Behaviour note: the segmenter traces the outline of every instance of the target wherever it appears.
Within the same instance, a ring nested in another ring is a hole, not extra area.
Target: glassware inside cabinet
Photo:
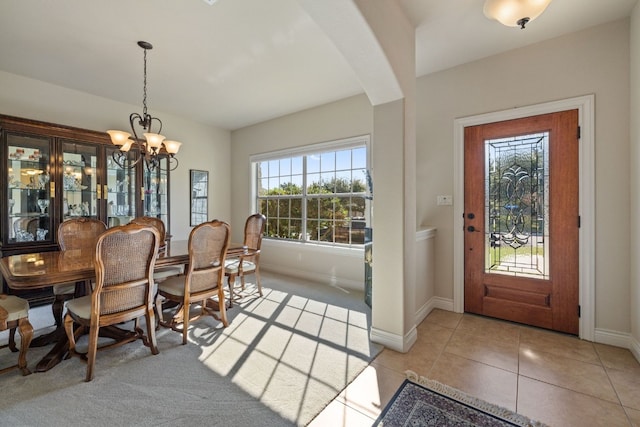
[[[7,169],[8,173],[7,182],[8,208],[7,217],[9,234],[8,242],[13,243],[39,241],[52,241],[52,236],[50,232],[52,225],[52,217],[50,213],[51,194],[50,181],[50,142],[48,138],[8,133],[7,138]]]
[[[97,190],[98,186],[96,164],[97,166],[97,147],[74,142],[64,141],[63,146],[62,183],[62,215],[63,221],[75,217],[91,217],[96,218],[98,215],[98,197]]]
[[[168,228],[168,191],[167,186],[168,178],[168,174],[167,170],[168,164],[167,160],[163,158],[159,162],[159,167],[150,171],[145,168],[143,176],[144,198],[144,215],[162,219]]]
[[[129,160],[125,163],[124,168],[120,166],[113,160],[112,155],[115,149],[108,148],[107,151],[107,213],[107,226],[111,227],[128,223],[137,215],[136,210],[136,168],[126,167],[135,161],[134,153],[128,152]]]

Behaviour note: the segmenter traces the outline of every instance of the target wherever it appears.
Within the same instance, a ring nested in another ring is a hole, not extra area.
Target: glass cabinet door
[[[96,145],[91,145],[68,141],[63,141],[62,146],[61,184],[62,204],[62,221],[77,217],[87,217],[98,218],[99,210],[97,162],[97,149]]]
[[[149,171],[145,166],[143,176],[144,198],[143,203],[144,211],[144,215],[162,219],[166,227],[168,227],[168,190],[167,186],[168,180],[168,162],[166,158],[162,158],[159,162],[159,167]]]
[[[112,156],[116,148],[107,148],[106,153],[106,182],[107,220],[106,222],[108,227],[126,224],[132,219],[137,216],[136,207],[136,168],[127,167],[135,161],[135,155],[133,151],[129,152],[130,158],[121,166],[116,163]]]
[[[50,138],[18,134],[7,133],[7,174],[8,215],[4,216],[8,222],[8,243],[29,242],[37,241],[52,242],[54,237],[52,231],[53,217],[50,213],[51,191],[50,181],[51,177],[51,145]]]

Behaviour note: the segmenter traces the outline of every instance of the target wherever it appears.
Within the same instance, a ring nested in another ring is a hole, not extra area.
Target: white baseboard
[[[434,308],[430,302],[430,301],[426,303],[416,311],[415,316],[415,325],[420,325],[422,322]]]
[[[415,316],[415,324],[417,325],[421,324],[424,319],[435,309],[441,309],[447,311],[453,311],[453,300],[439,297],[432,297],[421,307],[416,311]]]
[[[629,342],[629,349],[639,363],[640,363],[640,341],[636,340],[633,336],[631,336]]]
[[[597,329],[596,327],[595,331],[594,342],[624,348],[630,348],[631,339],[631,335],[628,333],[622,333],[617,331],[613,331],[604,329]]]
[[[453,300],[440,297],[432,297],[429,301],[433,303],[433,309],[440,309],[448,311],[454,311],[453,308],[454,307]]]
[[[601,329],[595,329],[595,342],[614,346],[629,349],[638,362],[640,363],[640,342],[634,338],[631,334]]]
[[[267,264],[261,261],[260,266],[261,271],[271,272],[311,281],[356,291],[364,292],[364,281],[356,281],[323,273],[313,272],[306,270],[289,268],[289,266],[284,267],[280,265]]]
[[[383,345],[388,348],[405,354],[415,343],[417,339],[417,331],[415,325],[405,336],[397,335],[372,327],[370,331],[370,340]]]

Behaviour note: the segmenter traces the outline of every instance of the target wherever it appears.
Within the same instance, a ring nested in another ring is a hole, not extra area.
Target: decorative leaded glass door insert
[[[464,211],[465,245],[465,311],[574,334],[578,334],[578,268],[579,242],[578,117],[577,110],[568,111],[465,128]]]
[[[485,192],[486,197],[485,212],[485,243],[487,252],[485,272],[510,275],[520,277],[549,278],[548,256],[549,252],[549,206],[547,178],[549,174],[548,149],[549,132],[495,139],[485,141],[485,157],[486,161]]]

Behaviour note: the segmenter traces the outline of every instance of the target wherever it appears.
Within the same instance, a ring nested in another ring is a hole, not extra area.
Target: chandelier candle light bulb
[[[115,145],[120,146],[124,145],[128,140],[131,135],[131,134],[123,131],[115,130],[109,130],[106,132],[110,135],[112,143]]]
[[[131,147],[134,142],[132,139],[129,139],[121,146],[120,151],[121,151],[125,153],[129,151]]]
[[[172,155],[176,154],[179,150],[179,149],[182,144],[181,142],[169,140],[165,140],[163,143],[167,152]]]
[[[147,148],[150,152],[155,153],[159,152],[163,142],[165,136],[159,134],[151,133],[144,133],[147,143]]]

